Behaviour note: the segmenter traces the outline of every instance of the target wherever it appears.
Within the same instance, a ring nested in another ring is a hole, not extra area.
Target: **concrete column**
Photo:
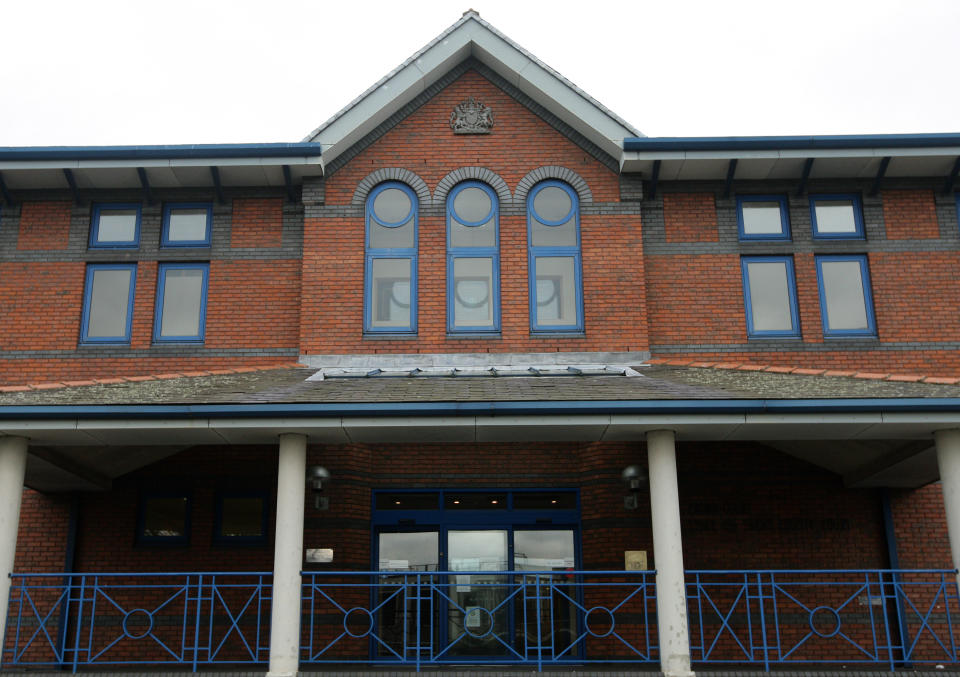
[[[934,435],[940,477],[953,567],[960,568],[960,430],[953,429],[936,431]]]
[[[0,437],[0,650],[4,644],[10,585],[10,575],[13,571],[18,532],[20,509],[24,483],[28,442],[24,437]]]
[[[666,677],[682,677],[692,675],[688,633],[677,474],[676,469],[675,434],[672,430],[658,430],[647,433],[647,440],[654,561],[656,572],[657,616],[661,669]]]
[[[306,436],[301,434],[282,434],[279,443],[278,483],[272,603],[269,670],[268,677],[294,677],[298,672],[300,648],[301,591],[301,570],[303,558],[303,534],[306,473]]]

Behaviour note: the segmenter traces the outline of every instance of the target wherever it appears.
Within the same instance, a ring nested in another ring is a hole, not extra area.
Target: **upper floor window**
[[[739,236],[741,240],[790,240],[790,232],[786,197],[782,196],[756,195],[747,195],[737,197],[737,212]]]
[[[211,242],[212,207],[211,203],[174,203],[165,205],[163,211],[162,233],[161,244],[165,247],[209,247]]]
[[[415,333],[417,329],[417,254],[418,202],[416,194],[407,185],[397,182],[379,184],[369,195],[366,205],[366,240],[364,306],[364,331],[374,333]]]
[[[798,315],[796,289],[792,256],[749,256],[741,259],[748,337],[798,337],[800,333]]]
[[[496,194],[485,184],[469,181],[458,185],[449,195],[447,201],[447,300],[448,332],[495,332],[500,330],[499,307],[499,245],[498,202]]]
[[[841,337],[848,336],[876,336],[876,329],[871,294],[866,255],[825,255],[816,257],[816,263],[822,322],[825,336]]]
[[[204,340],[209,264],[205,263],[164,263],[159,266],[157,289],[157,296],[154,326],[154,341],[159,342],[200,342]]]
[[[81,343],[130,343],[136,274],[137,264],[92,264],[87,267],[84,295],[81,335]]]
[[[141,204],[131,203],[120,204],[116,203],[104,204],[94,204],[92,215],[89,244],[90,248],[135,248],[139,246],[141,218]]]
[[[830,194],[828,195],[810,195],[810,202],[813,237],[819,239],[864,239],[864,228],[861,201],[859,195],[851,194]]]
[[[584,331],[583,311],[579,213],[578,196],[570,186],[559,181],[549,180],[540,183],[530,192],[527,202],[528,230],[528,273],[530,281],[530,319],[532,331]]]

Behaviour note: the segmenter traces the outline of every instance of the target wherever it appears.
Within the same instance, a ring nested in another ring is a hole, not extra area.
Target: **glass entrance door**
[[[437,571],[439,563],[439,531],[433,530],[412,532],[384,532],[379,534],[378,541],[379,562],[378,571],[388,573],[378,577],[375,600],[377,635],[385,646],[376,646],[378,653],[393,653],[409,659],[415,658],[417,652],[430,654],[424,648],[436,643],[438,636],[438,626],[434,619],[433,604],[419,595],[409,593],[416,588],[416,583],[427,583],[433,580],[433,576],[421,576],[418,581],[417,573]]]
[[[502,655],[509,642],[509,608],[506,602],[508,591],[508,576],[493,574],[508,570],[508,532],[504,529],[488,530],[451,530],[447,532],[448,567],[451,572],[473,572],[451,575],[447,619],[449,654],[457,656]]]

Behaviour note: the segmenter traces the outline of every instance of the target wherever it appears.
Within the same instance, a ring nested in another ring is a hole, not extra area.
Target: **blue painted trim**
[[[89,244],[89,248],[126,248],[130,249],[139,247],[141,223],[141,203],[94,203],[92,212]],[[122,210],[136,210],[134,239],[129,241],[102,241],[98,239],[101,213]]]
[[[141,492],[138,502],[138,507],[135,540],[137,545],[148,546],[188,547],[190,545],[192,529],[192,512],[193,502],[192,491],[167,490]],[[149,536],[145,534],[146,505],[148,500],[156,498],[186,498],[186,505],[183,529],[183,534],[179,536]]]
[[[320,156],[322,143],[303,142],[299,143],[210,144],[176,145],[96,146],[80,146],[0,147],[0,161],[26,160],[31,161],[81,160],[94,159],[98,160],[161,159],[187,159],[220,158]]]
[[[793,261],[792,256],[743,256],[741,260],[742,276],[748,337],[761,338],[800,338],[799,317]],[[788,292],[791,320],[791,327],[790,331],[772,330],[758,330],[754,328],[752,306],[749,279],[749,263],[783,263],[786,269]]]
[[[822,324],[825,337],[861,337],[866,336],[875,337],[877,333],[873,307],[871,287],[866,254],[857,254],[855,255],[820,255],[815,257],[819,298]],[[823,284],[822,263],[831,261],[844,262],[856,262],[860,264],[863,293],[868,328],[861,330],[843,330],[830,328],[827,310],[826,296]]]
[[[929,134],[830,135],[802,136],[753,136],[731,137],[630,137],[624,138],[624,150],[647,152],[651,151],[738,150],[819,149],[894,148],[920,148],[954,146],[960,145],[960,133],[933,133]]]
[[[207,298],[209,282],[209,263],[161,263],[158,268],[157,287],[157,297],[154,320],[154,343],[202,343],[204,340]],[[162,316],[165,297],[165,281],[166,273],[170,270],[183,270],[185,269],[202,270],[201,297],[199,319],[198,334],[187,336],[162,336]]]
[[[478,181],[467,181],[457,185],[448,195],[446,204],[447,272],[447,290],[446,297],[447,331],[451,334],[470,334],[499,333],[501,329],[500,286],[500,271],[499,204],[497,194],[487,185]],[[461,259],[492,259],[492,277],[489,302],[491,306],[491,325],[455,326],[455,309],[454,260]],[[453,209],[455,197],[463,190],[470,187],[482,189],[491,200],[491,210],[483,219],[473,222],[462,220]],[[468,227],[479,227],[492,221],[494,230],[494,245],[490,247],[456,247],[452,246],[452,225],[454,221]]]
[[[269,494],[266,490],[223,490],[217,492],[215,498],[213,536],[213,544],[221,546],[261,546],[267,544],[269,534],[268,530],[270,509]],[[256,498],[261,499],[260,536],[227,536],[222,533],[224,500],[233,498]]]
[[[836,240],[865,239],[862,203],[860,194],[810,194],[809,201],[813,239]],[[840,233],[819,233],[816,214],[816,204],[831,201],[852,201],[853,205],[855,231]]]
[[[185,203],[168,203],[163,206],[161,241],[161,247],[207,247],[211,246],[212,223],[213,207],[211,202],[187,202]],[[173,211],[179,209],[204,209],[207,211],[205,233],[203,240],[172,240],[169,236],[170,219]]]
[[[584,316],[579,202],[578,194],[566,183],[555,180],[547,180],[538,184],[528,193],[527,200],[528,271],[530,328],[532,333],[545,333],[584,332]],[[536,260],[541,257],[573,257],[575,278],[574,283],[576,298],[576,323],[572,325],[541,325],[537,323]],[[571,200],[571,211],[564,219],[553,221],[542,218],[537,214],[533,206],[535,198],[539,191],[548,187],[557,187],[567,192]],[[532,244],[533,226],[535,221],[548,226],[558,226],[569,220],[571,213],[575,219],[576,246],[550,247],[536,246]]]
[[[137,264],[88,264],[84,289],[84,293],[80,340],[82,344],[129,344],[131,339],[133,310],[135,297],[135,289],[137,273]],[[127,312],[124,324],[125,332],[123,336],[109,337],[92,337],[88,335],[94,276],[97,270],[130,270],[130,280],[127,305]]]
[[[417,333],[418,282],[419,202],[417,194],[406,184],[394,180],[377,185],[368,195],[365,207],[365,251],[363,308],[364,322],[364,333],[379,335],[391,334],[408,335]],[[373,292],[372,288],[373,276],[373,262],[380,259],[410,260],[410,325],[405,327],[375,327],[373,321]],[[400,189],[408,195],[412,204],[411,212],[402,220],[395,223],[382,221],[374,214],[373,203],[379,193],[390,188]],[[390,228],[399,227],[413,220],[413,246],[409,248],[373,248],[370,243],[370,234],[371,222]]]
[[[788,208],[786,196],[780,195],[739,195],[736,202],[739,239],[743,241],[789,241],[791,237]],[[781,232],[777,234],[749,234],[745,232],[743,213],[743,202],[776,202],[780,203],[781,223]]]

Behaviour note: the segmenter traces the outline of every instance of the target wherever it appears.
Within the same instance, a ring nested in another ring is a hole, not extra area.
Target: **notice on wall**
[[[637,550],[633,551],[624,551],[625,570],[632,571],[638,571],[647,570],[647,552],[644,550]]]
[[[332,548],[315,548],[313,549],[307,549],[305,560],[308,563],[331,563],[333,560],[333,554],[334,552]]]

